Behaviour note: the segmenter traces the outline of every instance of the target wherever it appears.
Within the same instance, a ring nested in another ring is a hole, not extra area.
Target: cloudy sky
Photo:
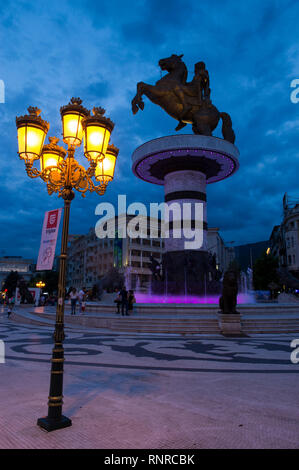
[[[145,98],[145,109],[133,117],[131,103],[138,80],[153,84],[160,78],[159,59],[175,54],[183,54],[191,81],[194,64],[201,60],[205,61],[210,74],[213,103],[222,111],[230,113],[236,135],[236,144],[240,151],[240,169],[234,176],[225,181],[208,186],[208,224],[219,227],[225,241],[234,241],[238,244],[268,239],[274,224],[280,223],[283,192],[299,197],[299,106],[290,101],[291,81],[299,77],[299,50],[298,33],[299,3],[294,0],[204,0],[133,0],[129,2],[118,0],[82,0],[22,1],[14,0],[0,3],[0,78],[5,82],[5,103],[0,105],[0,168],[1,174],[0,197],[0,255],[18,255],[37,258],[44,211],[62,207],[62,200],[55,195],[49,197],[44,182],[29,179],[18,156],[15,117],[24,114],[29,105],[41,107],[44,118],[51,123],[49,135],[61,136],[60,106],[67,103],[72,96],[80,96],[85,107],[102,106],[115,123],[112,140],[120,149],[115,178],[103,198],[90,193],[84,200],[78,193],[72,204],[70,233],[84,233],[96,223],[95,207],[99,201],[117,202],[117,194],[127,194],[128,202],[159,202],[163,200],[163,188],[139,180],[131,173],[131,154],[137,146],[151,139],[175,133],[176,122],[157,106]],[[190,126],[180,133],[193,133]]]

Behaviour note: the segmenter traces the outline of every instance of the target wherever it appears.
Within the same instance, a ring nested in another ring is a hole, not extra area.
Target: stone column
[[[203,203],[203,228],[198,244],[192,243],[185,231],[180,238],[174,238],[178,233],[174,220],[171,220],[169,233],[170,237],[165,239],[165,250],[162,261],[163,275],[162,282],[156,282],[153,286],[153,292],[160,293],[207,296],[206,294],[218,294],[221,290],[214,262],[207,250],[207,222],[206,199],[206,184],[214,183],[229,177],[237,170],[239,165],[238,161],[239,151],[233,144],[222,139],[210,136],[178,134],[174,136],[165,136],[145,143],[135,150],[132,157],[133,163],[132,170],[137,177],[152,184],[165,185],[165,201],[168,206],[176,204],[179,212],[187,201],[193,205],[193,213],[187,218],[192,220],[190,231],[194,233],[195,216],[194,211],[195,203]],[[200,228],[196,227],[198,233]]]
[[[166,175],[164,180],[165,202],[169,208],[176,208],[175,212],[169,210],[169,238],[165,238],[165,252],[181,251],[186,249],[186,243],[193,241],[187,235],[191,236],[196,226],[194,221],[203,222],[200,226],[202,229],[202,237],[203,241],[201,246],[194,249],[203,251],[207,251],[207,225],[206,194],[206,175],[198,171],[186,170],[184,171],[175,171]],[[198,221],[198,214],[195,210],[196,204],[200,204],[202,211],[202,220]],[[184,224],[184,219],[191,224],[191,232],[188,230],[183,230]],[[184,211],[184,203],[189,203],[191,209],[189,214],[189,209]],[[178,222],[174,219],[178,217]],[[181,238],[175,238],[176,235]]]

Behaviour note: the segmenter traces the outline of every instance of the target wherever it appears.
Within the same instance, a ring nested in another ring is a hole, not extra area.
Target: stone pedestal
[[[183,250],[179,251],[169,251],[163,254],[162,262],[163,270],[163,276],[165,284],[164,293],[168,295],[191,295],[205,296],[212,293],[215,295],[220,294],[221,288],[219,280],[216,279],[217,271],[212,264],[210,255],[207,251],[197,250]]]
[[[232,144],[222,139],[198,135],[177,135],[159,138],[144,144],[136,149],[132,157],[134,174],[145,181],[164,186],[165,200],[165,210],[169,215],[165,229],[165,251],[162,264],[163,278],[160,282],[155,281],[152,286],[152,291],[167,294],[181,294],[196,295],[219,294],[220,287],[217,270],[207,246],[207,208],[206,185],[230,177],[238,168],[238,149]],[[191,239],[192,234],[193,238],[196,230],[196,238]]]
[[[232,336],[242,336],[241,318],[241,314],[226,314],[218,313],[218,318],[219,326],[220,330],[223,335]]]

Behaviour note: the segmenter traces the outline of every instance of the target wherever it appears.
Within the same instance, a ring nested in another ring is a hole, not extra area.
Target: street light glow
[[[72,421],[67,417],[62,415],[63,395],[63,371],[64,353],[63,342],[65,337],[64,330],[64,310],[67,252],[69,225],[70,205],[75,195],[74,188],[84,196],[87,191],[94,192],[102,196],[105,192],[108,182],[112,181],[118,149],[111,146],[112,151],[108,154],[106,163],[102,167],[101,177],[95,179],[101,184],[97,185],[91,180],[95,175],[97,163],[104,159],[114,125],[110,119],[103,116],[104,112],[103,108],[93,108],[93,116],[90,116],[90,112],[81,105],[82,101],[80,98],[72,98],[69,104],[60,108],[63,131],[63,140],[68,146],[68,153],[64,148],[57,145],[59,139],[55,137],[49,137],[49,144],[42,146],[50,125],[39,117],[40,111],[36,108],[28,108],[29,115],[16,118],[19,143],[19,157],[25,161],[26,172],[30,178],[40,177],[47,185],[49,196],[55,192],[64,199],[64,210],[59,269],[58,296],[54,337],[55,342],[52,354],[50,389],[48,405],[48,415],[38,419],[37,424],[48,431],[64,428],[72,425]],[[87,170],[75,160],[75,148],[81,145],[83,134],[85,131],[85,155],[89,161],[89,167]],[[33,166],[34,160],[40,159],[40,171]],[[45,287],[45,283],[41,281],[35,285],[40,288]]]

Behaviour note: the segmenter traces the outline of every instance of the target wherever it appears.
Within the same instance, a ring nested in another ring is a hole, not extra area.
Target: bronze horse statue
[[[210,98],[209,77],[208,73],[203,62],[198,62],[195,66],[195,75],[192,82],[187,83],[187,70],[186,66],[182,60],[183,55],[178,56],[174,54],[168,58],[161,59],[159,62],[160,69],[169,72],[154,84],[156,85],[150,85],[140,81],[137,85],[137,93],[132,102],[132,108],[133,114],[137,113],[139,109],[143,110],[144,106],[143,95],[147,96],[153,103],[157,104],[175,119],[179,121],[179,123],[175,130],[179,130],[187,124],[191,124],[194,134],[198,134],[211,136],[213,131],[218,125],[220,118],[222,119],[222,132],[224,139],[232,143],[235,143],[235,137],[230,116],[225,112],[220,113],[217,108],[213,105]]]

